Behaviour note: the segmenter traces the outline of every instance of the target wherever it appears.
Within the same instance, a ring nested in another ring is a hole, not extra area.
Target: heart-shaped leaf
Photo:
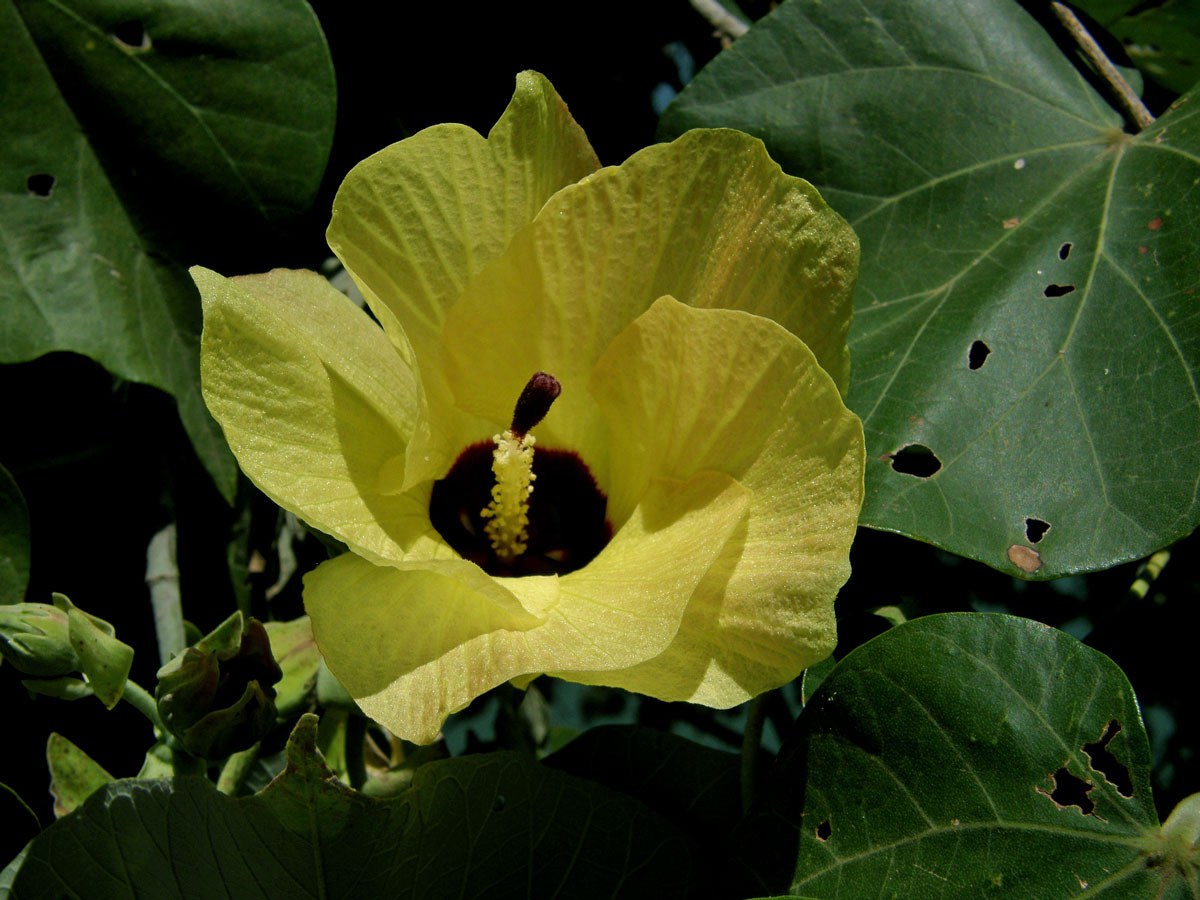
[[[765,884],[807,896],[829,898],[876,896],[961,898],[994,897],[1189,897],[1180,864],[1160,834],[1149,779],[1150,751],[1137,703],[1123,673],[1107,657],[1040,623],[1011,616],[967,613],[930,616],[899,625],[847,655],[823,682],[782,748],[770,814],[752,822],[743,836]],[[795,826],[785,851],[780,844],[783,820]],[[785,856],[795,863],[783,872]]]
[[[198,900],[304,896],[338,898],[410,896],[423,898],[626,897],[687,896],[691,862],[689,842],[670,824],[627,795],[552,770],[522,755],[499,753],[429,763],[416,770],[411,789],[394,799],[376,800],[350,790],[334,778],[315,749],[317,717],[305,715],[289,739],[287,770],[259,795],[236,799],[218,793],[207,780],[196,778],[113,782],[33,841],[14,882],[13,900],[59,897],[65,892],[100,900],[111,897],[178,895]]]
[[[301,0],[284,0],[267,7],[154,0],[23,2],[0,2],[0,78],[7,96],[0,108],[0,216],[0,362],[26,361],[59,349],[89,355],[116,376],[162,388],[175,396],[182,421],[202,461],[227,499],[233,498],[237,469],[227,445],[200,398],[198,362],[199,307],[197,293],[181,267],[168,263],[146,235],[149,230],[177,241],[191,199],[208,198],[235,218],[273,219],[305,207],[319,184],[332,137],[334,86],[328,51],[311,11]]]
[[[1200,280],[1200,193],[1200,133],[1193,94],[1136,137],[1122,132],[1120,118],[1077,72],[1039,25],[1010,0],[860,0],[844,3],[793,0],[780,6],[699,74],[665,114],[661,127],[667,137],[693,126],[725,125],[756,133],[786,170],[811,180],[856,229],[862,248],[855,320],[850,337],[853,366],[848,403],[863,419],[869,453],[863,523],[919,538],[1017,575],[1045,578],[1108,566],[1147,554],[1192,530],[1200,520],[1200,400],[1196,385],[1200,346],[1195,291]]]
[[[234,0],[209,0],[201,4],[184,0],[15,0],[17,9],[62,92],[103,161],[124,180],[125,170],[136,170],[137,203],[156,200],[155,185],[167,184],[175,209],[188,208],[201,198],[203,203],[270,222],[305,212],[319,187],[332,142],[335,96],[334,76],[328,49],[317,19],[305,0],[276,0],[270,4],[248,4]]]

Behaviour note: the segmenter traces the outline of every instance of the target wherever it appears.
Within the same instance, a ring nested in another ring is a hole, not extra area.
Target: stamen
[[[510,429],[493,437],[496,447],[493,453],[492,471],[496,479],[491,491],[492,500],[480,515],[489,520],[484,527],[499,560],[510,561],[527,550],[529,515],[529,498],[533,491],[533,482],[536,478],[532,471],[535,438],[527,433],[544,418],[553,402],[561,392],[561,385],[553,376],[539,371],[533,375],[523,390],[516,404]]]

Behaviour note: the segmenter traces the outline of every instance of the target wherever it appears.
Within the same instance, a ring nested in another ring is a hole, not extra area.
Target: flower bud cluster
[[[159,713],[165,725],[180,741],[189,753],[204,759],[219,759],[249,747],[266,735],[276,721],[275,685],[283,675],[272,654],[269,639],[261,622],[253,618],[244,620],[238,611],[210,634],[160,669],[155,694]]]

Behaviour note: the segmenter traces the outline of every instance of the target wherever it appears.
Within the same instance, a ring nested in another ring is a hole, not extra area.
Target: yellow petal
[[[405,739],[425,744],[435,739],[445,717],[495,685],[522,675],[565,668],[607,670],[624,668],[658,655],[674,638],[689,598],[743,518],[750,495],[733,478],[704,471],[685,481],[657,478],[605,550],[585,568],[564,576],[492,579],[464,560],[377,566],[349,554],[327,562],[305,578],[305,602],[316,638],[330,669],[366,713]],[[500,591],[518,598],[520,610],[501,599]]]
[[[519,73],[514,97],[486,140],[465,125],[439,124],[381,150],[352,168],[337,193],[327,237],[331,246],[361,288],[373,311],[388,313],[401,325],[420,359],[437,355],[437,344],[446,309],[457,299],[468,279],[503,252],[514,232],[526,225],[554,192],[600,167],[586,137],[548,81],[535,71]]]
[[[528,224],[552,193],[600,167],[587,138],[548,81],[536,72],[520,72],[512,100],[486,140],[465,125],[438,124],[380,151],[353,167],[337,192],[327,238],[386,331],[399,346],[412,345],[433,416],[413,438],[404,488],[411,487],[424,478],[438,477],[450,466],[467,432],[486,437],[495,426],[455,414],[442,375],[441,328],[447,309],[457,298],[470,278],[505,250],[513,233]]]
[[[501,423],[525,380],[537,368],[554,373],[565,388],[541,433],[586,454],[590,465],[602,470],[598,414],[578,388],[615,335],[659,297],[668,294],[692,306],[740,309],[775,319],[807,343],[822,366],[844,390],[849,369],[846,341],[858,255],[857,241],[851,229],[805,181],[783,174],[757,139],[731,130],[691,131],[673,142],[641,150],[618,168],[607,168],[553,195],[528,228],[515,235],[507,251],[472,281],[447,318],[445,329],[451,387],[459,407]]]
[[[836,386],[803,343],[773,321],[738,311],[695,309],[663,297],[613,341],[593,371],[590,387],[611,427],[610,514],[618,519],[658,477],[688,479],[695,472],[713,469],[727,473],[753,492],[747,518],[693,596],[676,641],[658,658],[618,672],[550,672],[570,680],[618,686],[664,699],[730,706],[784,683],[831,652],[835,642],[834,597],[849,574],[848,555],[862,501],[864,450],[861,422],[843,406]]]
[[[339,538],[357,552],[377,561],[401,558],[417,539],[431,540],[427,511],[418,494],[396,494],[404,475],[406,443],[419,417],[420,393],[414,374],[376,324],[317,273],[285,270],[231,279],[198,267],[191,270],[205,304],[200,366],[204,398],[247,476],[268,496],[318,529]]]

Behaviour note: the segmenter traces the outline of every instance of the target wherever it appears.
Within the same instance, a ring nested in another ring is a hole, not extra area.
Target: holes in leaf
[[[1061,245],[1058,251],[1058,255],[1059,259],[1064,261],[1067,260],[1073,247],[1072,242],[1067,241]]]
[[[31,175],[27,179],[27,188],[31,194],[42,197],[48,197],[52,190],[56,180],[54,176],[47,173],[40,173]]]
[[[905,446],[891,454],[891,467],[898,472],[920,478],[929,478],[941,469],[940,461],[931,449],[924,445],[917,443],[913,443]]]
[[[1093,788],[1093,784],[1070,773],[1066,768],[1062,767],[1052,775],[1056,787],[1049,795],[1050,799],[1056,803],[1061,809],[1070,806],[1076,806],[1083,815],[1090,815],[1095,808],[1095,804],[1088,795]]]
[[[981,368],[989,355],[991,351],[987,344],[981,340],[976,340],[970,346],[968,353],[968,368],[973,371]]]
[[[1107,782],[1113,786],[1121,796],[1128,798],[1133,796],[1133,786],[1128,767],[1124,765],[1107,749],[1107,745],[1121,730],[1121,725],[1114,719],[1109,722],[1100,738],[1094,742],[1084,744],[1082,750],[1088,757],[1091,769],[1103,776]]]
[[[1050,528],[1050,524],[1043,520],[1028,516],[1025,520],[1025,531],[1027,540],[1031,543],[1035,544],[1039,542]]]
[[[815,832],[817,839],[823,842],[828,840],[831,835],[831,828],[828,820],[823,820],[818,825]]]
[[[123,47],[130,50],[147,51],[151,46],[149,37],[144,28],[143,23],[139,20],[132,20],[114,25],[110,33],[114,41]]]
[[[1074,292],[1075,286],[1071,284],[1062,285],[1050,283],[1045,287],[1043,293],[1046,298],[1058,298]]]

